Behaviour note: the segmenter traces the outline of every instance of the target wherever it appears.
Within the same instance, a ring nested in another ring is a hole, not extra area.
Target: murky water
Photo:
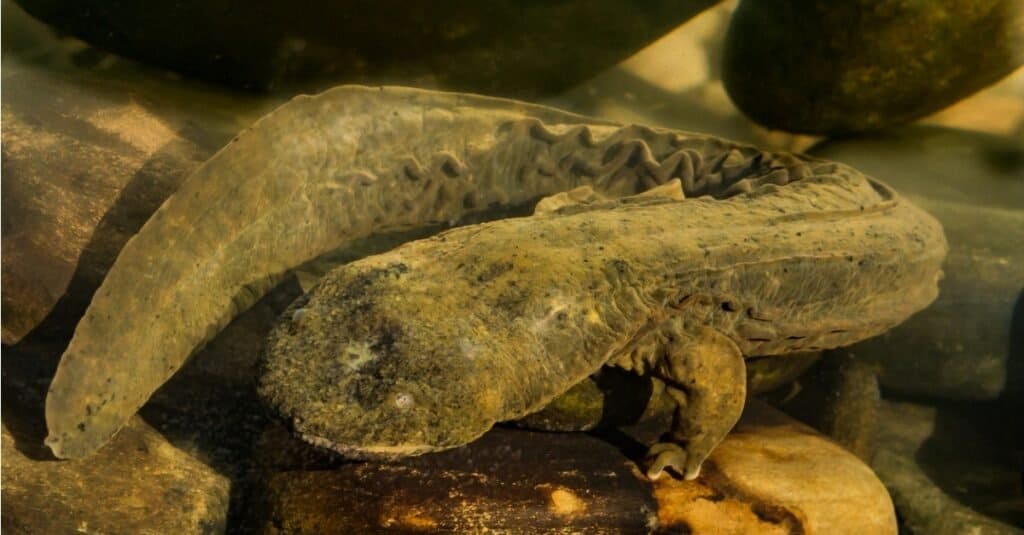
[[[764,2],[535,3],[417,6],[383,3],[236,6],[233,2],[156,4],[140,9],[102,1],[76,6],[26,0],[2,3],[3,528],[20,533],[684,532],[1019,533],[1024,526],[1024,247],[1024,17],[1009,1],[955,2],[940,16],[927,6],[844,18],[842,7],[797,10]],[[833,170],[805,176],[792,156],[767,157],[757,151],[797,152],[845,164],[886,184],[941,225],[948,246],[934,302],[926,290],[933,280],[897,278],[940,246],[911,224],[890,233],[858,213],[889,210],[880,187],[857,188],[846,174],[836,198],[823,194]],[[416,96],[341,96],[309,115],[277,111],[290,121],[258,120],[295,97],[348,83],[470,92],[559,108],[594,120],[508,102]],[[702,409],[703,395],[740,402],[744,415],[689,482],[676,451],[696,451],[698,429],[721,428],[726,408]],[[861,247],[822,238],[820,251],[798,253],[778,237],[796,221],[803,240],[849,233]],[[651,482],[649,447],[660,440],[674,444],[665,476]],[[500,238],[509,218],[529,217],[542,197],[550,230],[523,218],[516,239]],[[361,229],[330,247],[307,237],[333,228]],[[835,27],[827,62],[818,63],[817,32]],[[671,262],[690,240],[705,255],[681,265]],[[826,343],[901,313],[907,313],[864,336]],[[747,174],[779,185],[727,189]],[[732,351],[747,381],[724,376]],[[842,49],[874,31],[880,44]],[[677,177],[680,185],[622,201]],[[765,205],[789,214],[755,219]],[[860,272],[828,267],[849,257]],[[663,261],[638,260],[649,250],[665,251]],[[841,204],[865,198],[849,215]],[[973,34],[991,37],[976,49]]]

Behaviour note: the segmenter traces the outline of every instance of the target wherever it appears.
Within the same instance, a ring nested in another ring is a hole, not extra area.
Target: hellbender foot
[[[781,355],[847,345],[890,329],[935,299],[946,247],[940,224],[882,184],[853,173],[816,176],[782,185],[761,184],[718,200],[709,196],[676,200],[646,195],[545,209],[543,214],[460,228],[334,269],[290,309],[268,343],[259,392],[308,441],[356,457],[398,457],[455,447],[474,440],[497,422],[518,418],[540,409],[605,364],[660,378],[677,406],[670,433],[650,449],[647,475],[656,479],[668,467],[689,479],[697,476],[702,462],[737,421],[745,401],[745,355]]]
[[[791,154],[767,152],[710,136],[638,126],[626,126],[521,102],[470,95],[392,87],[378,88],[343,86],[313,97],[299,97],[263,118],[198,169],[125,246],[92,301],[60,363],[46,400],[47,444],[59,458],[82,458],[104,445],[184,362],[241,311],[252,305],[292,268],[367,235],[422,229],[513,207],[529,206],[542,197],[589,184],[600,193],[622,197],[679,178],[688,197],[724,198],[771,184],[783,186],[778,196],[793,204],[782,207],[798,225],[843,227],[858,216],[857,205],[873,211],[883,196],[897,214],[907,205],[880,193],[871,195],[864,178],[850,167]],[[803,268],[811,285],[827,287],[829,272],[815,258],[836,253],[827,247],[807,259]],[[743,258],[756,260],[775,245],[795,251],[787,242],[762,234]],[[849,183],[846,200],[821,197],[817,179]],[[896,266],[910,254],[901,242],[876,253],[881,263]],[[868,296],[882,282],[863,277],[859,291]],[[922,283],[899,278],[909,294]],[[784,185],[813,179],[811,187],[793,188]],[[842,210],[818,214],[843,200]],[[718,226],[729,227],[733,223],[715,218]],[[833,315],[856,322],[841,310]]]

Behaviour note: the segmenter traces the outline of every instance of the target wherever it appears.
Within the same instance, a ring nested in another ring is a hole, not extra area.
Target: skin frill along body
[[[293,305],[269,340],[260,392],[306,440],[356,458],[397,457],[456,447],[474,440],[498,422],[519,418],[538,410],[606,364],[662,379],[677,407],[668,438],[650,448],[647,475],[657,479],[667,467],[688,478],[697,477],[701,463],[737,421],[745,401],[745,355],[780,355],[847,345],[890,329],[935,299],[945,245],[940,224],[883,185],[858,175],[816,175],[787,185],[761,184],[719,200],[709,196],[678,200],[644,195],[586,205],[569,205],[537,217],[508,219],[457,229],[331,270],[307,296]]]
[[[47,444],[59,458],[82,458],[104,445],[180,366],[240,312],[251,306],[292,268],[364,237],[456,223],[505,208],[528,207],[540,198],[587,184],[610,198],[633,194],[678,178],[687,197],[711,202],[778,186],[781,195],[799,198],[814,188],[791,189],[785,185],[823,176],[839,182],[863,183],[864,177],[846,166],[783,153],[769,153],[709,136],[636,126],[625,126],[517,101],[403,88],[342,86],[312,97],[298,97],[263,118],[201,166],[125,246],[77,327],[55,375],[46,402]],[[902,252],[888,252],[890,262],[896,262]]]

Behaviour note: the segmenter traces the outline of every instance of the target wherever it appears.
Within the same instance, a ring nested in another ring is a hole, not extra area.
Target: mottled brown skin
[[[606,364],[658,377],[677,405],[674,422],[664,441],[651,448],[647,475],[656,478],[668,467],[688,478],[695,478],[704,459],[735,423],[745,402],[745,355],[777,355],[846,345],[885,331],[934,300],[946,245],[939,223],[883,185],[836,164],[831,172],[780,185],[762,183],[722,199],[704,197],[675,200],[644,198],[568,206],[543,216],[511,219],[461,228],[335,269],[291,309],[269,340],[259,391],[305,440],[357,457],[394,457],[450,448],[475,440],[496,422],[522,417],[541,408]]]
[[[542,197],[588,184],[608,196],[626,196],[679,177],[687,196],[723,197],[769,183],[784,184],[810,176],[855,176],[848,167],[789,154],[767,152],[704,135],[617,124],[512,100],[392,87],[376,88],[343,86],[314,97],[299,97],[257,122],[198,169],[126,244],[77,327],[51,385],[46,404],[47,443],[58,458],[82,458],[103,445],[189,357],[240,312],[250,306],[292,268],[372,234],[412,231],[533,203]]]

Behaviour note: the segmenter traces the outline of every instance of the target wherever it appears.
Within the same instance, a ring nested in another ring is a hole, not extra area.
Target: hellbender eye
[[[394,398],[394,403],[397,408],[402,409],[407,409],[411,407],[414,403],[414,399],[410,394],[406,393],[397,393]]]

